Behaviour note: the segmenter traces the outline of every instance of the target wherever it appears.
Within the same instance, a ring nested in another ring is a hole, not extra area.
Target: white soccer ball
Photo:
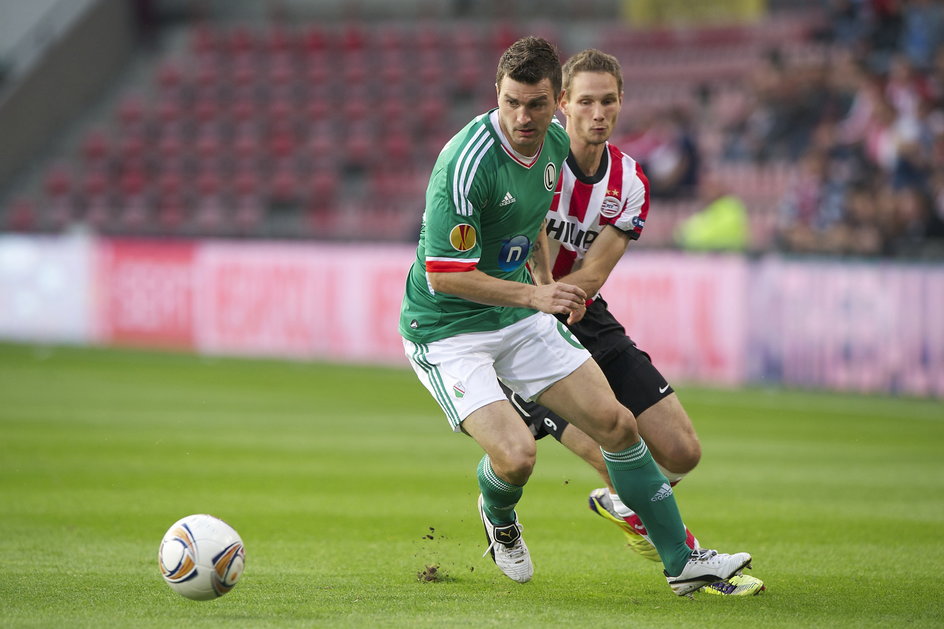
[[[184,517],[173,524],[162,539],[158,555],[159,565],[163,578],[172,589],[186,598],[197,600],[208,600],[222,596],[234,587],[243,573],[245,561],[245,552],[242,540],[234,529],[218,518],[203,513]]]

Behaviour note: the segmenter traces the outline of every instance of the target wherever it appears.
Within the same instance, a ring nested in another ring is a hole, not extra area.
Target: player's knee
[[[680,439],[671,444],[665,453],[665,461],[660,463],[666,468],[678,474],[686,474],[690,472],[697,466],[700,461],[701,455],[701,447],[699,441],[693,437],[688,439]]]
[[[604,449],[612,452],[623,450],[639,440],[637,423],[632,413],[614,400],[614,404],[606,408],[599,417],[597,440]]]
[[[490,453],[492,467],[498,475],[514,485],[524,485],[532,473],[536,460],[536,444],[532,441],[528,442],[503,444],[499,451]]]

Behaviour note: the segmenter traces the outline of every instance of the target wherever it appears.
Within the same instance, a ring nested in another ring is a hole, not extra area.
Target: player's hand
[[[573,285],[557,282],[549,284],[535,286],[532,298],[532,308],[551,314],[565,314],[569,316],[567,323],[579,321],[585,312],[586,292],[579,287]]]
[[[569,325],[579,322],[583,318],[586,313],[586,302],[582,302],[580,307],[576,309],[571,311],[566,322]]]

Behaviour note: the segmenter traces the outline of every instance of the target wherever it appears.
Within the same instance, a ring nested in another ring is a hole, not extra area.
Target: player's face
[[[572,77],[570,89],[565,92],[561,100],[561,108],[567,119],[567,130],[573,141],[592,145],[604,143],[613,132],[621,109],[622,95],[618,90],[617,78],[606,72],[580,72]]]
[[[520,83],[506,76],[497,87],[500,123],[503,131],[514,149],[523,155],[534,156],[540,147],[557,108],[559,94],[555,94],[549,79],[543,79],[536,84]]]

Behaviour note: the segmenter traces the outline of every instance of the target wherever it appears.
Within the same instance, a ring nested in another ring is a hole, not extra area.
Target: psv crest
[[[603,216],[607,218],[612,218],[618,215],[620,211],[621,203],[619,198],[612,196],[606,196],[603,200],[600,211]]]
[[[557,168],[553,162],[549,162],[546,167],[544,173],[544,185],[548,191],[553,191],[557,180]]]

